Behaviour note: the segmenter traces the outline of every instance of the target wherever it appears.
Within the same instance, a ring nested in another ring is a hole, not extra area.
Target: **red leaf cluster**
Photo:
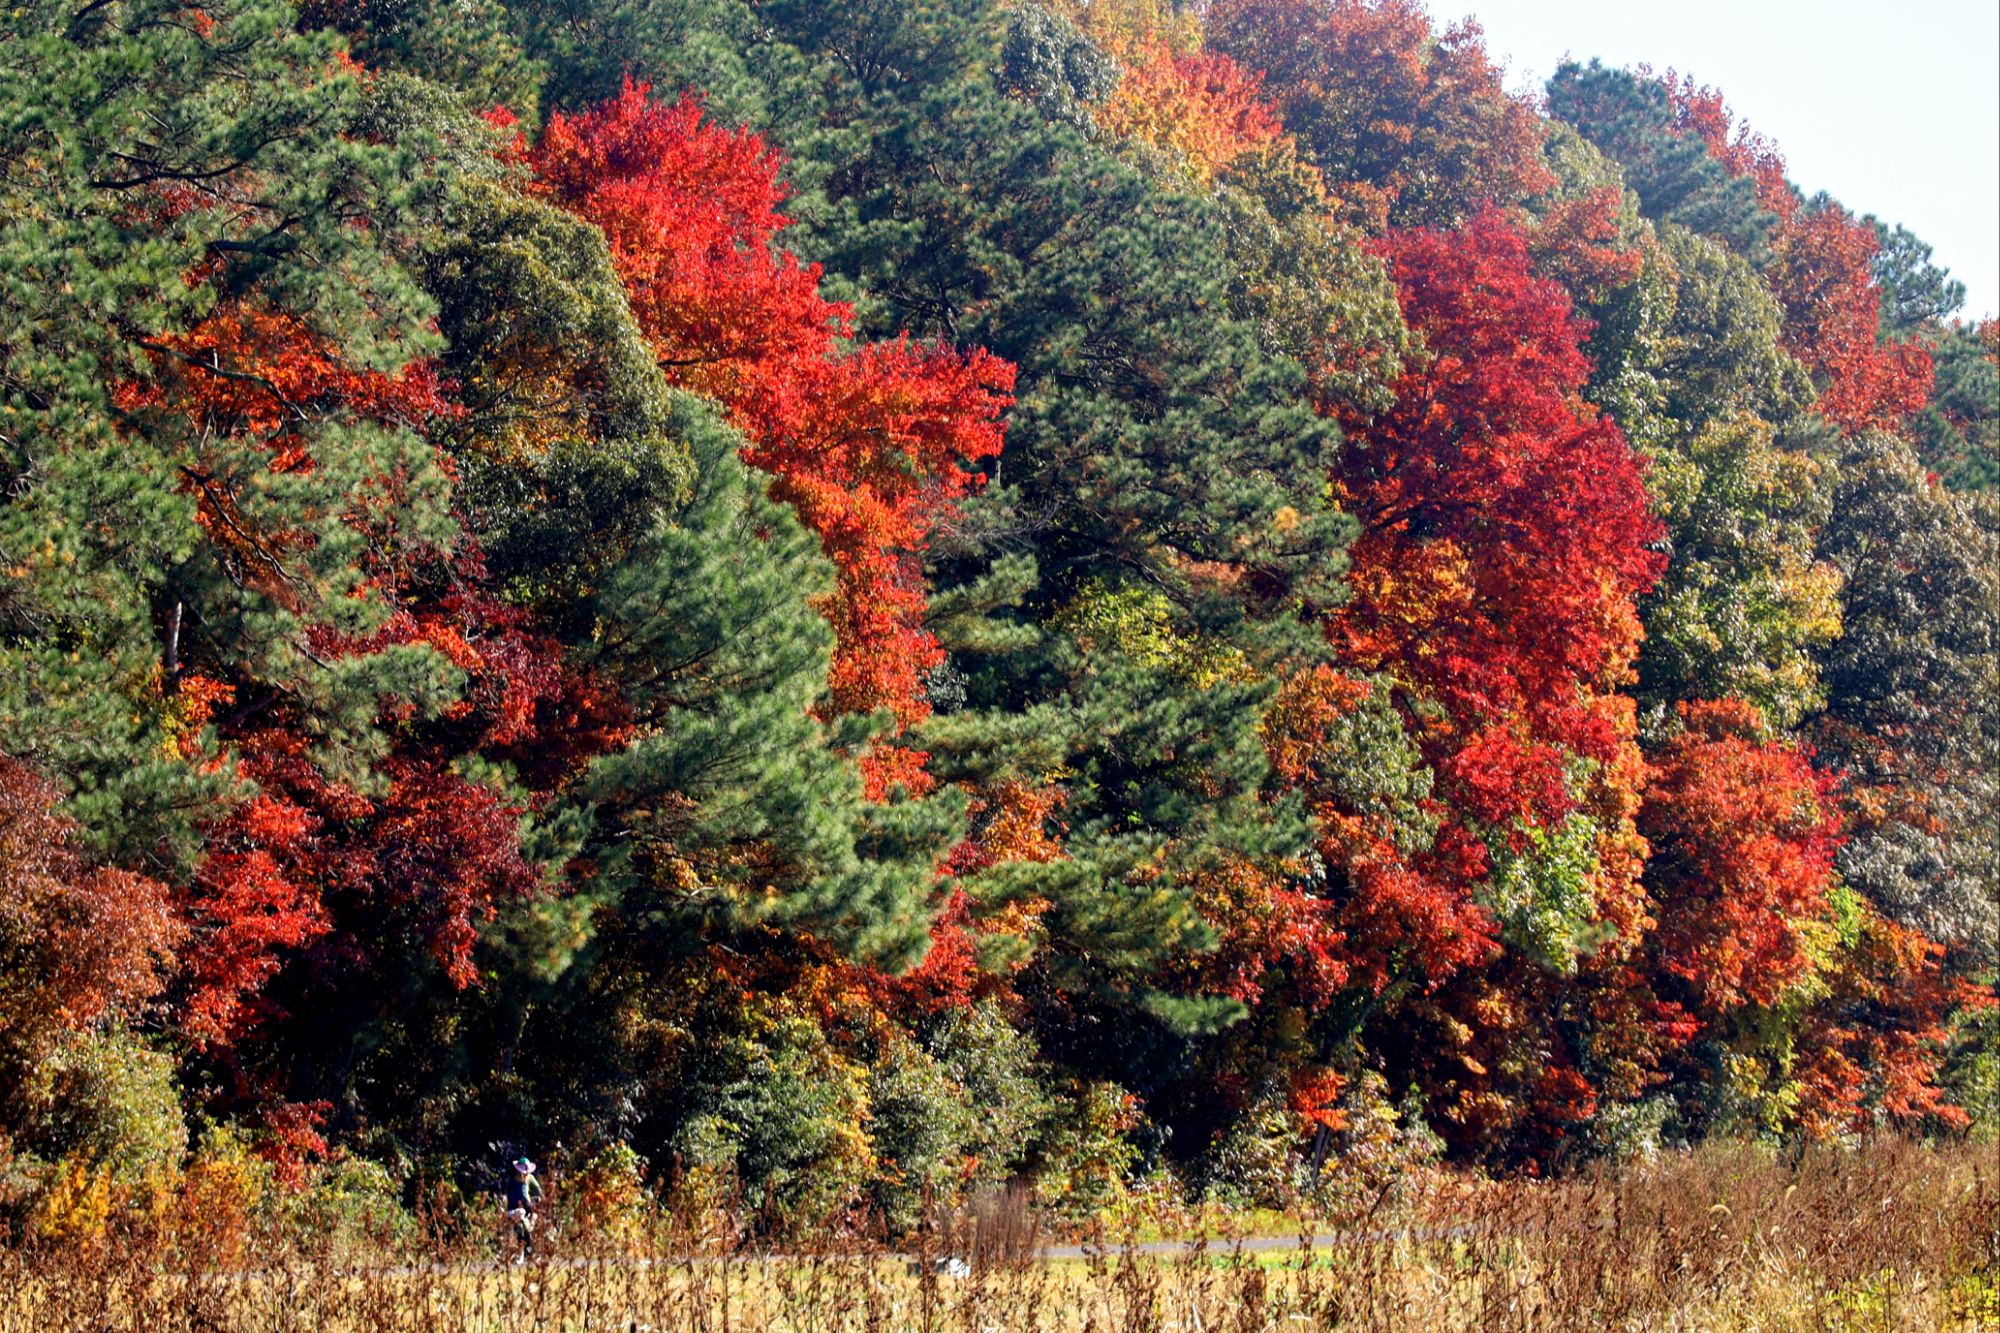
[[[1879,246],[1874,231],[1836,205],[1797,210],[1787,218],[1774,245],[1774,264],[1769,278],[1785,313],[1784,345],[1813,371],[1820,386],[1819,411],[1847,431],[1898,430],[1906,417],[1923,409],[1929,398],[1934,376],[1931,353],[1917,342],[1884,342],[1880,337],[1880,291],[1873,281],[1871,262]]]
[[[1754,706],[1733,699],[1681,705],[1682,730],[1656,754],[1638,826],[1652,848],[1646,878],[1658,920],[1653,942],[1660,969],[1686,985],[1696,1011],[1711,1016],[1746,1005],[1771,1006],[1813,966],[1804,933],[1825,917],[1835,855],[1841,840],[1831,777],[1813,770],[1809,756],[1789,745],[1766,739],[1764,723]]]
[[[407,715],[396,750],[378,764],[368,786],[329,777],[315,758],[296,719],[281,705],[229,729],[242,775],[256,782],[260,794],[209,829],[208,852],[188,899],[199,928],[185,959],[191,983],[182,1021],[204,1043],[227,1043],[253,1027],[261,1011],[256,996],[289,955],[319,945],[360,969],[398,936],[421,945],[452,986],[466,987],[478,979],[472,959],[478,928],[504,901],[540,892],[540,876],[519,849],[520,807],[457,771],[456,760],[468,752],[527,759],[523,773],[560,772],[623,735],[623,719],[559,664],[558,647],[526,633],[520,613],[464,590],[399,613],[366,638],[316,635],[317,647],[330,659],[359,656],[402,644],[427,644],[464,674],[457,700],[428,723]],[[388,701],[390,716],[411,706]]]
[[[1995,1003],[1991,992],[1946,973],[1943,947],[1917,932],[1871,913],[1863,923],[1861,939],[1829,981],[1832,995],[1810,1011],[1796,1045],[1800,1055],[1796,1074],[1803,1088],[1800,1122],[1809,1133],[1825,1136],[1866,1130],[1878,1109],[1896,1123],[1914,1127],[1931,1120],[1956,1129],[1969,1124],[1967,1112],[1950,1101],[1936,1079],[1943,1059],[1946,1016],[1955,1009],[1980,1009]]]
[[[1247,861],[1233,859],[1202,877],[1195,890],[1197,908],[1220,937],[1216,948],[1194,960],[1191,970],[1199,993],[1228,997],[1254,1007],[1273,989],[1308,1011],[1318,1011],[1330,1003],[1349,980],[1344,934],[1337,926],[1333,905],[1289,885],[1286,879]]]
[[[149,1002],[161,991],[173,950],[184,934],[164,884],[129,871],[91,865],[71,846],[74,824],[55,812],[57,791],[21,762],[0,753],[0,978],[0,1054],[33,1063],[61,1038]]]
[[[1623,195],[1616,187],[1606,187],[1553,203],[1527,231],[1528,244],[1539,274],[1554,279],[1579,302],[1597,302],[1637,280],[1645,260],[1641,249],[1620,246],[1619,214]]]
[[[670,105],[651,100],[646,85],[628,84],[619,98],[583,114],[554,116],[530,157],[541,189],[603,230],[638,317],[671,381],[719,400],[748,438],[745,459],[774,477],[773,495],[792,505],[821,540],[838,573],[838,592],[826,611],[839,640],[831,687],[835,707],[848,712],[888,707],[906,724],[926,715],[922,678],[943,656],[921,620],[926,597],[916,559],[934,526],[980,480],[972,465],[999,452],[1014,368],[981,349],[963,353],[902,339],[847,348],[852,310],[819,294],[819,268],[803,265],[775,244],[784,226],[782,161],[758,136],[709,123],[693,99]]]
[[[1638,459],[1615,425],[1580,397],[1590,366],[1579,347],[1586,331],[1557,283],[1534,275],[1524,236],[1496,211],[1487,210],[1458,232],[1396,232],[1382,246],[1397,282],[1406,320],[1424,339],[1429,354],[1398,381],[1394,409],[1379,419],[1348,418],[1350,444],[1335,484],[1337,498],[1363,525],[1352,550],[1354,598],[1331,617],[1329,632],[1350,663],[1396,676],[1438,707],[1422,716],[1423,738],[1450,804],[1484,823],[1559,820],[1570,811],[1563,770],[1570,755],[1617,765],[1629,738],[1629,716],[1613,692],[1626,681],[1641,633],[1634,603],[1665,566]]]
[[[1304,796],[1320,827],[1320,854],[1345,882],[1336,914],[1328,921],[1312,920],[1313,946],[1329,951],[1328,976],[1337,967],[1351,982],[1378,993],[1388,984],[1398,959],[1430,978],[1441,978],[1490,958],[1497,947],[1492,916],[1472,899],[1469,888],[1485,871],[1485,851],[1457,827],[1445,827],[1435,846],[1416,856],[1404,853],[1390,818],[1358,812],[1342,794],[1327,757],[1331,729],[1371,694],[1370,684],[1323,664],[1285,681],[1265,720],[1265,741],[1280,781]]]

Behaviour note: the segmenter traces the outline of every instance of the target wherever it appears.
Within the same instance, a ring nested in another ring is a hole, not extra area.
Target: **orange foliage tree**
[[[1728,700],[1680,705],[1681,730],[1655,754],[1639,826],[1651,849],[1646,881],[1658,920],[1651,940],[1660,973],[1677,980],[1695,1012],[1712,1017],[1746,1005],[1771,1007],[1814,969],[1807,933],[1826,922],[1840,820],[1829,776],[1814,771],[1807,754],[1768,737],[1762,716],[1748,703]]]
[[[1359,214],[1401,225],[1456,225],[1488,202],[1511,204],[1540,192],[1553,182],[1541,159],[1541,128],[1532,108],[1505,93],[1501,69],[1487,56],[1479,27],[1469,21],[1436,33],[1418,0],[1216,0],[1206,16],[1209,44],[1264,77],[1265,93],[1335,189]]]
[[[1260,80],[1223,55],[1207,52],[1177,53],[1162,44],[1141,48],[1113,94],[1096,115],[1098,124],[1113,134],[1141,139],[1175,153],[1191,176],[1204,183],[1245,153],[1275,140],[1283,131],[1275,114],[1260,98]]]
[[[114,1017],[128,1016],[160,994],[184,930],[165,884],[126,870],[92,865],[71,845],[76,829],[56,809],[57,791],[18,760],[0,754],[0,977],[0,1071],[6,1071],[8,1091],[0,1094],[1,1109],[25,1076],[63,1040]]]

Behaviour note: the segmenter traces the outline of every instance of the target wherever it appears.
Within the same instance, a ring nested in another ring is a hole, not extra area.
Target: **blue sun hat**
[[[515,1171],[524,1175],[531,1175],[535,1173],[536,1167],[532,1161],[526,1157],[516,1158],[512,1165]]]

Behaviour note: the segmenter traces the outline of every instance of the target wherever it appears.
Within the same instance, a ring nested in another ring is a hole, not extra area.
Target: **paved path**
[[[1099,1257],[1111,1262],[1127,1256],[1182,1258],[1200,1254],[1221,1258],[1233,1255],[1300,1251],[1302,1238],[1295,1234],[1183,1240],[1037,1245],[1031,1253],[1034,1261],[1071,1261]],[[580,1268],[779,1263],[812,1258],[808,1255],[747,1251],[738,1253],[627,1259],[554,1256],[526,1267],[574,1270]],[[1486,1224],[1464,1224],[1445,1228],[1399,1228],[1321,1232],[1304,1239],[1312,1251],[1408,1241],[1430,1241],[1466,1238],[1491,1231]],[[347,1276],[396,1277],[504,1271],[514,1266],[498,1260],[484,1263],[396,1265],[335,1270]],[[915,1265],[922,1257],[901,1250],[841,1256]],[[253,1269],[231,1275],[237,1280],[264,1280],[275,1274]]]
[[[1255,1236],[1236,1239],[1211,1238],[1205,1241],[1156,1241],[1130,1244],[1112,1243],[1100,1246],[1064,1245],[1037,1247],[1036,1257],[1044,1259],[1077,1259],[1099,1254],[1112,1259],[1128,1254],[1151,1256],[1180,1257],[1199,1252],[1220,1256],[1236,1253],[1262,1253],[1300,1250],[1302,1240],[1297,1234],[1286,1236]],[[1398,1242],[1455,1239],[1478,1234],[1487,1228],[1467,1224],[1446,1228],[1403,1228],[1317,1233],[1304,1239],[1310,1249],[1316,1250]]]

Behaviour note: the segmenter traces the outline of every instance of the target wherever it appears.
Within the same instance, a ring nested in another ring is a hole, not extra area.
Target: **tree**
[[[674,92],[698,92],[719,124],[754,128],[796,147],[811,139],[822,112],[822,83],[831,71],[774,35],[759,9],[743,0],[502,0],[512,33],[528,56],[546,71],[539,99],[544,110],[577,113],[616,99],[627,81],[647,83]]]
[[[328,665],[303,646],[312,627],[364,624],[384,614],[353,508],[370,505],[374,541],[437,536],[444,528],[442,475],[406,432],[310,411],[287,415],[288,452],[204,433],[198,416],[155,409],[154,377],[199,374],[190,359],[229,353],[235,340],[296,336],[384,385],[431,346],[422,299],[377,243],[419,183],[396,148],[354,137],[363,89],[356,71],[336,64],[331,40],[295,36],[282,5],[231,0],[191,22],[171,4],[37,5],[19,15],[0,53],[0,105],[23,132],[8,146],[0,364],[1,465],[12,482],[0,525],[9,576],[0,608],[0,705],[14,754],[63,788],[81,847],[166,876],[182,874],[197,855],[196,819],[229,794],[226,765],[216,765],[176,687],[193,662],[218,656],[320,707],[328,750],[368,746],[335,712],[402,670],[391,663]],[[209,384],[278,368],[283,349],[265,347],[273,361],[208,371]],[[282,530],[285,548],[250,549]]]
[[[1260,345],[1268,355],[1293,359],[1308,371],[1311,397],[1323,411],[1340,406],[1366,411],[1380,410],[1390,403],[1390,385],[1400,372],[1412,342],[1397,303],[1394,285],[1380,256],[1369,249],[1360,230],[1335,221],[1326,185],[1316,170],[1299,159],[1296,144],[1288,138],[1238,157],[1220,178],[1217,199],[1225,214],[1232,314],[1257,328]]]
[[[1432,358],[1398,382],[1395,407],[1378,419],[1353,421],[1354,442],[1336,475],[1338,492],[1364,526],[1355,546],[1354,599],[1331,616],[1330,633],[1346,658],[1367,670],[1389,670],[1439,710],[1422,725],[1448,801],[1485,824],[1562,819],[1575,800],[1562,773],[1565,752],[1608,766],[1620,751],[1613,693],[1627,672],[1640,637],[1632,601],[1655,580],[1664,561],[1647,547],[1658,531],[1645,503],[1641,465],[1614,426],[1579,397],[1589,370],[1567,299],[1553,283],[1533,277],[1524,239],[1496,213],[1487,212],[1459,232],[1399,232],[1385,244],[1409,322],[1424,338]]]
[[[1901,225],[1891,228],[1872,216],[1865,220],[1874,228],[1877,242],[1870,276],[1882,295],[1880,326],[1883,337],[1903,338],[1945,324],[1965,306],[1965,286],[1932,263],[1933,248]]]
[[[1263,77],[1266,92],[1283,121],[1342,198],[1365,217],[1376,209],[1397,226],[1454,226],[1489,204],[1512,205],[1543,190],[1551,182],[1541,158],[1541,130],[1532,109],[1505,93],[1499,67],[1488,58],[1477,23],[1467,22],[1435,34],[1422,7],[1411,0],[1218,0],[1207,11],[1206,30],[1210,46]]]
[[[1547,87],[1549,116],[1570,126],[1621,166],[1625,184],[1634,192],[1647,218],[1676,224],[1713,239],[1760,266],[1779,221],[1752,181],[1734,174],[1676,115],[1675,100],[1667,84],[1642,71],[1607,69],[1594,60],[1587,66],[1569,62],[1560,66]]]
[[[1923,460],[1957,488],[1991,490],[2000,485],[2000,320],[1989,320],[1973,328],[1960,323],[1932,334],[1935,377],[1931,403],[1911,425]]]
[[[1761,207],[1781,220],[1772,234],[1769,284],[1785,310],[1785,346],[1813,372],[1819,392],[1818,410],[1846,431],[1897,429],[1904,417],[1921,409],[1928,397],[1932,372],[1929,356],[1918,343],[1883,340],[1876,260],[1881,242],[1878,223],[1855,219],[1825,194],[1804,203],[1784,174],[1784,162],[1774,146],[1746,125],[1736,125],[1719,92],[1670,75],[1663,84],[1674,111],[1674,132],[1700,140],[1733,177],[1753,182]]]
[[[1379,998],[1364,1014],[1374,1050],[1411,1050],[1407,1068],[1463,1147],[1491,1152],[1525,1123],[1554,1128],[1590,1116],[1595,1092],[1579,1072],[1577,995],[1560,980],[1630,951],[1643,924],[1637,879],[1644,849],[1633,826],[1642,774],[1630,701],[1621,696],[1641,637],[1635,604],[1663,568],[1639,460],[1614,425],[1580,396],[1591,367],[1578,346],[1584,333],[1559,285],[1534,275],[1526,237],[1494,209],[1455,232],[1393,232],[1381,246],[1399,286],[1404,315],[1427,349],[1395,385],[1394,406],[1376,418],[1349,415],[1350,442],[1334,474],[1336,497],[1363,525],[1353,549],[1352,599],[1326,616],[1326,631],[1344,663],[1382,676],[1430,784],[1396,783],[1428,818],[1374,819],[1350,796],[1321,813],[1321,854],[1338,874],[1331,885],[1350,968]],[[1405,828],[1435,830],[1413,844]]]
[[[502,0],[473,0],[469,3],[444,3],[439,0],[305,0],[297,5],[299,25],[303,30],[328,29],[343,34],[352,58],[372,71],[398,70],[460,92],[483,107],[504,105],[525,116],[534,114],[540,86],[548,71],[526,53]]]
[[[744,916],[805,928],[861,956],[908,963],[923,952],[934,871],[961,828],[962,803],[942,795],[927,802],[897,798],[864,808],[861,774],[846,756],[870,730],[863,719],[824,724],[829,643],[824,630],[803,621],[826,575],[784,509],[758,495],[756,479],[719,451],[741,440],[685,404],[681,428],[701,459],[697,493],[684,511],[665,518],[608,581],[598,600],[599,638],[589,657],[596,669],[621,683],[638,733],[633,744],[596,762],[586,784],[590,801],[628,826],[607,845],[640,895],[688,896],[691,908],[722,884]]]
[[[1757,1115],[1766,1124],[1784,1118],[1782,1090],[1790,1074],[1801,1013],[1834,965],[1836,922],[1841,906],[1832,866],[1842,838],[1833,775],[1817,771],[1799,747],[1774,740],[1755,707],[1733,699],[1680,705],[1676,731],[1655,750],[1638,828],[1650,846],[1645,882],[1657,924],[1648,936],[1650,987],[1693,1020],[1694,1071],[1714,1070],[1714,1085],[1699,1090],[1709,1116],[1758,1088],[1768,1100]]]
[[[1783,346],[1783,312],[1746,259],[1674,222],[1644,220],[1633,197],[1621,212],[1582,215],[1593,230],[1578,237],[1557,203],[1530,237],[1544,271],[1553,266],[1595,321],[1588,346],[1595,365],[1587,393],[1648,457],[1647,485],[1665,527],[1671,557],[1657,585],[1640,604],[1645,627],[1636,695],[1645,719],[1663,722],[1677,703],[1736,696],[1753,702],[1782,729],[1795,725],[1820,699],[1813,649],[1838,635],[1838,572],[1815,555],[1816,532],[1825,519],[1835,472],[1823,439],[1801,419],[1813,399],[1808,372]],[[1618,169],[1572,131],[1552,137],[1552,158],[1575,204],[1609,205]],[[1551,240],[1582,255],[1582,267],[1547,249]]]
[[[1828,703],[1810,729],[1826,760],[1843,771],[1854,827],[1839,864],[1843,877],[1889,918],[1930,938],[1990,952],[1997,903],[1995,842],[1992,821],[2000,744],[2000,646],[1994,639],[2000,623],[2000,561],[1989,503],[1941,488],[1924,473],[1905,445],[1888,437],[1866,436],[1851,443],[1830,520],[1821,537],[1822,552],[1844,575],[1842,636],[1820,653]]]
[[[1934,372],[1929,405],[1907,423],[1921,458],[1951,484],[1965,489],[1990,488],[2000,476],[2000,376],[2000,322],[1973,323],[1955,318],[1965,303],[1965,287],[1932,262],[1932,248],[1902,226],[1891,228],[1869,217],[1879,242],[1872,261],[1872,278],[1881,295],[1880,338],[1920,342],[1931,355]]]
[[[1799,1120],[1806,1132],[1820,1137],[1852,1133],[1883,1122],[1910,1128],[1964,1129],[1969,1119],[1964,1109],[1951,1103],[1938,1078],[1946,1043],[1945,1019],[1949,1011],[1974,1012],[1991,1003],[1991,995],[1952,975],[1944,964],[1942,947],[1918,932],[1865,909],[1850,927],[1840,970],[1829,979],[1829,996],[1812,1010],[1798,1040],[1797,1077],[1802,1090]]]
[[[6,544],[31,531],[47,559],[10,567],[7,684],[25,693],[20,749],[64,778],[81,846],[168,878],[189,933],[173,975],[179,1028],[201,1046],[190,1067],[218,1110],[247,1105],[300,1122],[317,1088],[353,1089],[339,1042],[254,1025],[279,1011],[380,1017],[412,977],[452,990],[471,982],[473,936],[497,899],[538,888],[509,799],[478,768],[480,747],[504,745],[560,674],[509,613],[478,596],[478,554],[451,512],[452,467],[425,433],[454,412],[427,357],[437,347],[427,304],[393,249],[437,189],[439,166],[380,133],[373,83],[324,37],[297,37],[283,8],[245,3],[187,15],[150,5],[103,6],[81,17],[45,9],[5,55],[9,106],[38,105],[26,209],[9,215],[20,280],[5,308],[16,321],[32,297],[36,333],[10,342],[7,409],[28,451],[8,463],[36,480],[9,500]],[[27,82],[51,77],[70,90],[53,100]],[[372,1041],[380,1027],[347,1029],[340,1041]]]
[[[1714,423],[1682,445],[1655,453],[1651,483],[1673,544],[1673,561],[1642,608],[1649,633],[1639,659],[1641,701],[1658,711],[1705,697],[1737,697],[1767,711],[1774,726],[1789,730],[1814,712],[1824,700],[1817,655],[1841,634],[1840,570],[1815,551],[1816,536],[1830,505],[1833,468],[1810,451],[1779,439],[1773,429],[1754,417]]]
[[[1871,269],[1878,246],[1872,229],[1823,197],[1790,215],[1773,248],[1772,285],[1786,311],[1786,347],[1812,370],[1820,389],[1819,410],[1847,431],[1898,429],[1906,417],[1923,409],[1929,398],[1933,373],[1930,355],[1916,342],[1883,342],[1880,337],[1880,295]]]
[[[15,760],[0,755],[0,1064],[6,1091],[0,1098],[0,1130],[30,1149],[68,1146],[38,1143],[34,1131],[52,1091],[60,1093],[62,1050],[90,1042],[96,1033],[144,1018],[163,990],[184,928],[175,914],[167,886],[142,875],[90,864],[72,847],[75,826],[54,810],[58,791]]]
[[[1004,41],[1005,23],[992,5],[947,14],[899,8],[901,28],[833,6],[784,7],[781,31],[809,53],[837,50],[851,74],[833,100],[849,110],[848,137],[828,137],[824,180],[842,206],[800,242],[874,293],[858,311],[864,327],[977,342],[1020,366],[1019,397],[992,485],[969,501],[931,559],[942,598],[964,594],[992,608],[950,664],[964,679],[965,708],[927,722],[922,737],[940,779],[1063,789],[1064,859],[989,867],[970,888],[976,917],[1034,905],[1047,945],[1021,983],[1069,1033],[1094,1042],[1096,1008],[1107,1003],[1186,1021],[1216,1022],[1233,1004],[1194,1005],[1160,986],[1167,961],[1211,939],[1188,897],[1194,881],[1228,851],[1265,858],[1303,845],[1298,813],[1262,800],[1266,769],[1255,723],[1271,688],[1254,666],[1278,651],[1318,652],[1285,612],[1289,597],[1334,597],[1346,524],[1322,502],[1332,432],[1304,403],[1300,368],[1260,350],[1253,328],[1227,317],[1229,272],[1215,208],[1119,161],[1060,120],[999,90],[984,66],[952,56]],[[1162,628],[1197,655],[1243,653],[1249,672],[1203,676],[1153,656],[1143,645]],[[1003,599],[988,596],[1003,568],[1010,586]]]
[[[1135,60],[1097,114],[1094,122],[1110,133],[1143,140],[1171,154],[1179,168],[1203,183],[1241,156],[1268,144],[1281,133],[1276,116],[1259,98],[1259,81],[1225,56],[1207,53],[1182,55],[1162,45],[1135,53]]]
[[[1117,87],[1124,73],[1119,65],[1067,15],[1040,4],[1019,5],[1010,21],[1002,51],[998,86],[1006,92],[1034,103],[1049,117],[1087,130],[1093,127],[1095,110]]]
[[[614,262],[633,295],[634,313],[672,382],[716,397],[750,438],[748,461],[776,477],[776,490],[820,536],[841,577],[827,611],[841,646],[834,665],[834,704],[847,712],[889,708],[906,724],[923,716],[921,677],[942,658],[921,624],[924,594],[913,562],[931,527],[977,480],[966,466],[997,452],[1013,368],[981,349],[965,355],[903,339],[835,354],[835,341],[850,331],[851,311],[818,295],[818,271],[771,247],[781,227],[779,164],[757,138],[703,123],[698,104],[685,100],[673,107],[650,103],[645,87],[628,84],[618,101],[579,117],[554,116],[533,155],[537,177],[549,194],[605,230]]]

